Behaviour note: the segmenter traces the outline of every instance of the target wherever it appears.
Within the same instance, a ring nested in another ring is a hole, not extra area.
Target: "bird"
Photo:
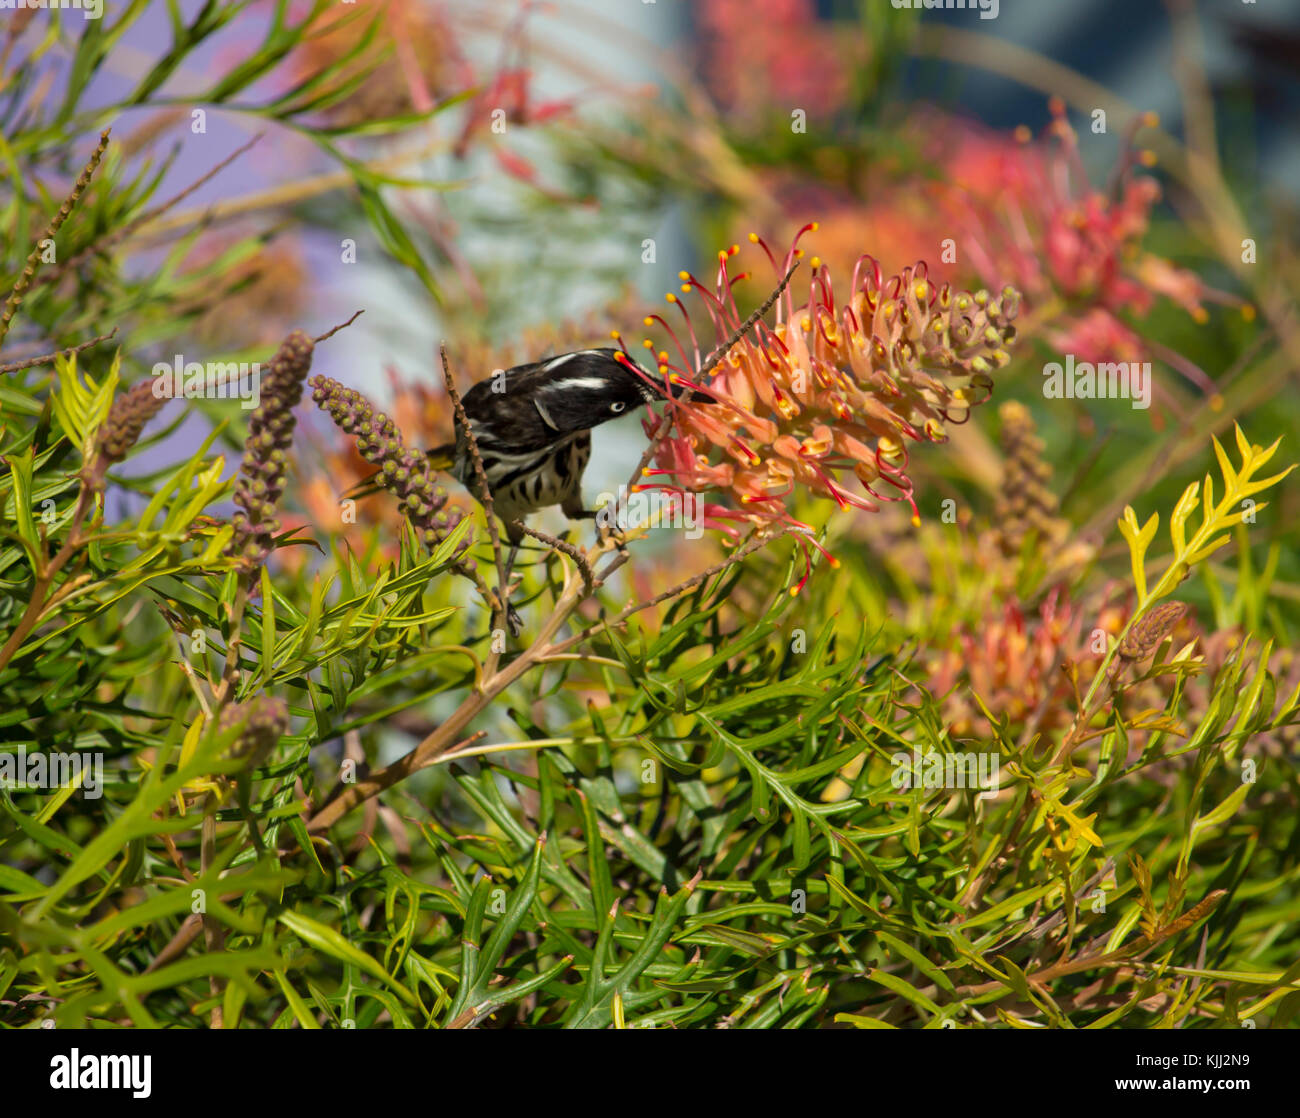
[[[579,350],[501,370],[473,385],[463,396],[463,408],[476,444],[494,509],[513,548],[517,549],[525,536],[521,525],[527,516],[557,504],[570,520],[594,519],[598,512],[584,508],[581,490],[582,477],[591,455],[591,430],[637,407],[666,399],[665,389],[618,348],[596,348]],[[452,474],[482,504],[484,496],[466,432],[460,426],[455,441],[425,451],[431,469]],[[342,495],[356,500],[379,490],[374,473]],[[679,397],[685,389],[674,384],[670,390]]]
[[[599,512],[585,509],[581,491],[582,476],[591,456],[591,430],[625,414],[632,408],[673,398],[706,404],[717,403],[709,388],[673,377],[666,383],[642,369],[624,350],[606,347],[578,350],[501,370],[474,384],[463,396],[463,410],[476,446],[494,511],[503,523],[511,548],[505,570],[510,571],[525,534],[522,525],[527,515],[557,504],[570,520],[595,519]],[[433,471],[450,473],[483,505],[484,493],[465,428],[458,423],[456,440],[424,452]],[[735,343],[754,327],[783,291],[799,264],[795,259],[769,297],[694,371],[696,382],[703,380]],[[363,498],[381,489],[375,472],[341,495],[344,500]]]

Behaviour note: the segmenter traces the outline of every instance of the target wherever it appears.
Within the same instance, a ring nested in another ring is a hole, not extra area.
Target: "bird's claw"
[[[628,537],[616,523],[599,523],[597,531],[598,543],[603,546],[612,539],[621,553],[627,550]]]

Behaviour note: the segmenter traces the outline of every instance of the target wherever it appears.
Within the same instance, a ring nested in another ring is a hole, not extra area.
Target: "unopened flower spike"
[[[94,458],[100,478],[108,465],[123,460],[139,438],[145,426],[169,400],[169,396],[155,393],[155,380],[143,380],[116,397],[98,432]]]
[[[398,496],[400,510],[415,531],[420,542],[430,550],[435,549],[460,522],[461,514],[456,509],[447,509],[447,492],[435,481],[435,475],[425,455],[406,446],[394,422],[385,414],[377,412],[364,396],[333,379],[319,375],[311,378],[312,398],[343,431],[356,437],[357,447],[362,456],[378,469],[374,483]],[[469,546],[470,538],[467,534],[456,547],[458,557]]]
[[[239,727],[239,733],[230,747],[231,756],[244,758],[246,770],[259,767],[289,729],[289,707],[283,698],[261,694],[245,703],[231,704],[221,710],[217,728],[224,733]]]
[[[236,482],[234,501],[238,509],[233,518],[234,533],[227,553],[240,558],[248,569],[255,569],[265,561],[280,526],[276,511],[283,491],[295,424],[293,409],[301,399],[303,384],[311,365],[314,343],[302,330],[296,330],[285,339],[261,381],[260,390],[261,400],[250,419],[244,454]]]

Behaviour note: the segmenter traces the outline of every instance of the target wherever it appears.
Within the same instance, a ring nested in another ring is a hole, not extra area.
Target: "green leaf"
[[[407,1004],[417,1004],[415,997],[410,991],[392,976],[372,957],[359,949],[335,929],[297,912],[286,910],[278,915],[277,920],[309,945],[336,959],[356,967],[387,985]]]

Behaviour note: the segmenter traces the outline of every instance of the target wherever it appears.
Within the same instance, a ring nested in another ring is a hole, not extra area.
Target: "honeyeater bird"
[[[512,548],[508,570],[524,534],[516,522],[545,507],[558,505],[569,519],[595,518],[597,512],[583,508],[581,479],[591,453],[591,430],[639,405],[667,399],[662,380],[643,371],[623,350],[593,347],[506,369],[474,384],[463,396],[463,407],[477,446],[495,511],[503,522]],[[451,472],[480,502],[484,499],[464,429],[458,429],[456,441],[425,452],[434,470]],[[693,373],[698,383],[762,317],[786,287],[799,263],[795,260],[768,298]],[[715,402],[707,389],[673,383],[672,396],[704,403]],[[356,499],[379,490],[374,473],[342,496]]]
[[[463,397],[463,407],[474,435],[495,510],[515,548],[524,537],[516,522],[543,508],[558,504],[569,519],[595,518],[596,512],[583,508],[581,480],[591,452],[591,430],[641,405],[665,398],[665,392],[620,349],[600,348],[576,351],[504,370],[473,385]],[[484,499],[464,429],[459,429],[455,441],[425,452],[433,469],[452,473],[480,502]],[[378,490],[373,474],[343,495],[355,499]],[[674,394],[680,396],[684,389],[674,385]]]

